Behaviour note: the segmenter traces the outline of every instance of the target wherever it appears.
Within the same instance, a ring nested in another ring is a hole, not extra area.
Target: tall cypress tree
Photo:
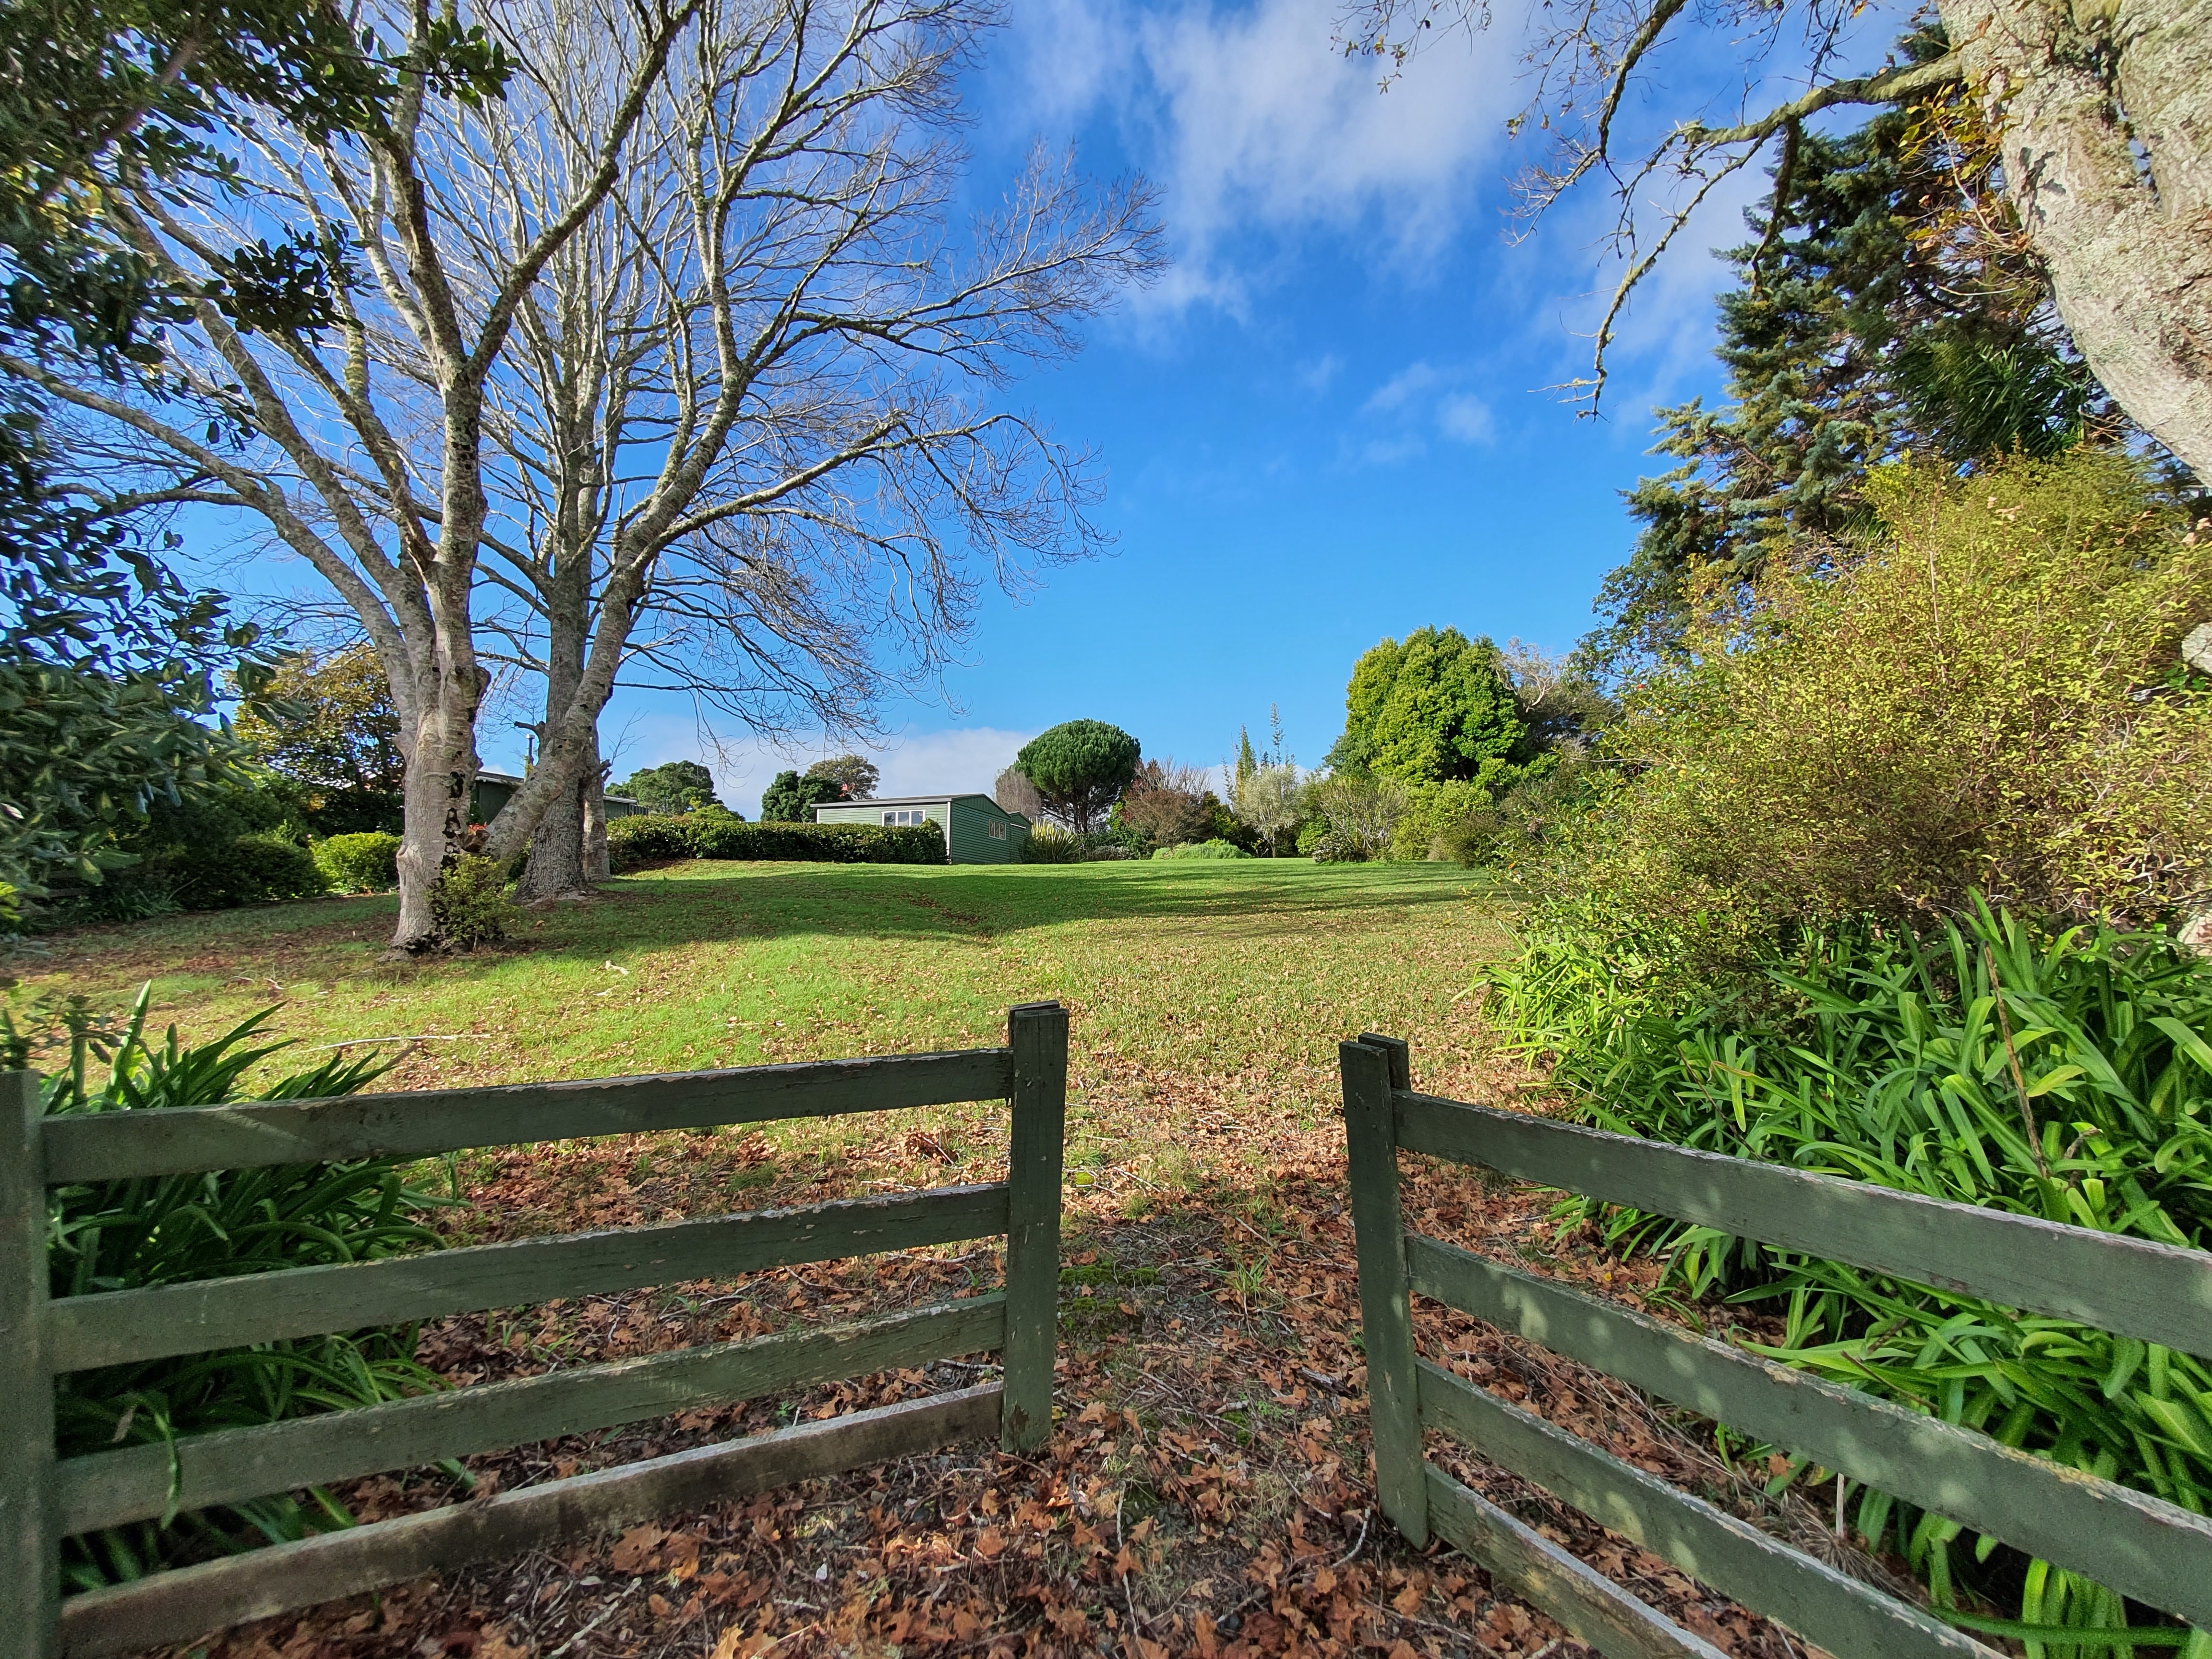
[[[2145,443],[2113,409],[2081,361],[2050,302],[2048,285],[1999,187],[2000,151],[1971,96],[1944,90],[1915,104],[1882,109],[1847,134],[1788,134],[1767,204],[1746,216],[1753,240],[1724,255],[1736,266],[1736,287],[1720,296],[1717,355],[1727,369],[1728,405],[1709,410],[1700,400],[1658,410],[1658,452],[1682,463],[1626,494],[1630,514],[1644,526],[1630,562],[1608,574],[1595,605],[1602,623],[1583,642],[1586,659],[1614,677],[1632,675],[1676,649],[1701,582],[1717,603],[1741,598],[1785,544],[1815,553],[1865,523],[1860,488],[1870,466],[1912,453],[1964,469],[1994,453],[2049,454],[2077,441]],[[1941,55],[1944,40],[1932,27],[1906,36],[1899,55],[1914,62]]]

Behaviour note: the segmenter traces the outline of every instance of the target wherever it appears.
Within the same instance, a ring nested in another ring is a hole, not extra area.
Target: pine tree
[[[1632,674],[1675,650],[1700,582],[1712,584],[1717,601],[1741,599],[1780,548],[1828,545],[1867,524],[1860,488],[1870,466],[1908,454],[1927,455],[1960,469],[1996,453],[2051,454],[2078,441],[2143,444],[2086,371],[2051,305],[2047,283],[1999,187],[2000,152],[1971,96],[1954,90],[1880,112],[1844,136],[1796,135],[1775,169],[1774,211],[1746,215],[1754,240],[1731,251],[1738,286],[1720,297],[1718,357],[1726,368],[1729,404],[1710,410],[1699,400],[1659,410],[1659,452],[1683,464],[1627,493],[1629,511],[1644,526],[1630,562],[1608,574],[1595,606],[1604,621],[1584,641],[1584,659],[1615,677]],[[1932,27],[1905,37],[1899,56],[1917,61],[1940,55],[1943,39]]]

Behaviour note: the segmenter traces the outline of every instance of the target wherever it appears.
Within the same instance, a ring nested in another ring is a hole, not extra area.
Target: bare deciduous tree
[[[1205,775],[1200,770],[1166,758],[1143,762],[1118,803],[1120,814],[1156,845],[1168,848],[1200,838],[1213,811]]]
[[[1610,180],[1620,205],[1613,243],[1626,266],[1597,337],[1597,368],[1583,387],[1594,398],[1603,387],[1605,356],[1627,297],[1719,182],[1771,150],[1786,182],[1802,125],[1830,108],[1890,103],[1955,84],[1981,100],[1991,130],[2002,135],[2004,185],[2048,274],[2057,309],[2091,369],[2125,412],[2203,477],[2212,477],[2212,0],[2081,5],[2071,0],[1936,0],[1950,50],[1931,62],[1857,70],[1848,61],[1864,9],[1849,0],[1734,0],[1699,11],[1681,0],[1578,0],[1556,12],[1545,9],[1531,56],[1537,83],[1530,112],[1555,143],[1551,161],[1528,177],[1529,206],[1538,213],[1593,173]],[[1702,21],[1725,31],[1744,66],[1745,106],[1724,125],[1684,118],[1639,155],[1617,154],[1617,128],[1630,86],[1652,81],[1662,47]],[[1482,27],[1489,10],[1474,0],[1360,0],[1340,27],[1346,48],[1403,63],[1423,40],[1455,27]],[[1776,102],[1753,95],[1777,79],[1808,88]],[[1649,198],[1672,178],[1674,206],[1653,216]]]
[[[1021,814],[1033,825],[1042,823],[1044,811],[1042,798],[1034,784],[1016,768],[1010,766],[998,774],[994,785],[993,799],[1003,811]]]
[[[846,728],[864,722],[887,645],[932,666],[981,584],[1091,544],[1086,460],[995,402],[1019,362],[1073,349],[1072,326],[1158,258],[1142,188],[1094,191],[1046,159],[961,236],[947,224],[962,158],[950,139],[957,76],[988,9],[970,0],[489,0],[480,18],[521,64],[503,104],[472,106],[420,97],[392,131],[352,149],[267,131],[252,165],[283,210],[345,234],[367,267],[331,333],[240,334],[210,309],[172,353],[171,374],[206,398],[227,400],[242,445],[202,444],[153,404],[79,386],[59,393],[112,421],[155,479],[131,499],[216,501],[253,510],[351,602],[386,665],[411,738],[398,947],[437,944],[428,890],[465,833],[484,663],[514,661],[544,678],[531,775],[489,827],[486,851],[501,860],[531,848],[530,895],[577,890],[590,875],[601,710],[626,668],[681,685],[763,727],[792,709]],[[209,270],[215,248],[252,233],[253,203],[216,200],[194,224],[143,208],[143,246],[181,277]]]

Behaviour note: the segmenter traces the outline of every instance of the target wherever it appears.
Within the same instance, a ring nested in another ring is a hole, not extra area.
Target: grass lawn
[[[509,947],[419,964],[379,962],[396,902],[389,898],[322,901],[97,929],[51,941],[16,966],[23,998],[61,992],[118,1009],[150,980],[155,1029],[173,1021],[187,1041],[209,1037],[276,1003],[265,1030],[309,1047],[386,1038],[397,1063],[378,1087],[416,1089],[670,1071],[1000,1043],[1009,1004],[1056,998],[1072,1009],[1071,1163],[1182,1157],[1188,1146],[1175,1106],[1221,1105],[1309,1129],[1335,1111],[1335,1042],[1365,1029],[1413,1037],[1440,1086],[1478,1067],[1480,1037],[1467,994],[1479,959],[1509,945],[1498,904],[1483,885],[1448,865],[1328,866],[1287,860],[994,868],[694,863],[614,881],[598,902],[527,917]],[[828,1151],[872,1133],[863,1121],[803,1130],[805,1146]],[[951,1115],[981,1127],[996,1116],[981,1109]]]
[[[1335,1069],[1337,1041],[1366,1029],[1411,1038],[1417,1082],[1436,1092],[1493,1100],[1528,1085],[1492,1052],[1470,991],[1483,959],[1511,945],[1502,901],[1457,868],[1257,861],[978,869],[690,863],[612,882],[597,901],[527,917],[508,947],[427,963],[382,963],[392,900],[335,900],[103,928],[44,941],[16,957],[17,1000],[74,996],[116,1010],[150,980],[155,1020],[203,1040],[258,1010],[301,1050],[392,1038],[385,1089],[491,1084],[996,1044],[1010,1003],[1056,998],[1073,1012],[1059,1431],[1034,1459],[970,1448],[886,1466],[575,1550],[442,1577],[236,1632],[192,1653],[210,1659],[762,1659],[805,1654],[1200,1654],[1577,1656],[1585,1651],[1463,1561],[1409,1552],[1373,1510]],[[458,1243],[999,1176],[1005,1110],[990,1103],[900,1114],[474,1153],[451,1176],[467,1205],[443,1213]],[[422,1333],[423,1361],[461,1384],[942,1300],[995,1282],[993,1253],[952,1247],[434,1322]],[[877,1377],[466,1460],[477,1491],[516,1486],[977,1379],[977,1366]],[[1419,1315],[1425,1346],[1534,1409],[1628,1446],[1686,1485],[1711,1484],[1710,1455],[1641,1406],[1522,1343],[1429,1309]],[[1455,1470],[1744,1656],[1794,1653],[1784,1639],[1508,1476],[1450,1457]],[[1553,1236],[1542,1198],[1486,1191],[1464,1171],[1411,1171],[1407,1209],[1422,1231],[1613,1280],[1583,1245]],[[336,1495],[362,1519],[431,1507],[459,1495],[448,1474],[426,1469],[346,1484]]]

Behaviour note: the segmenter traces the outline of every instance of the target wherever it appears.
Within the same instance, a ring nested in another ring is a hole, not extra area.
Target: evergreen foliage
[[[837,787],[840,799],[855,800],[872,799],[880,781],[880,770],[865,757],[848,753],[813,763],[804,775],[808,778],[825,781]]]
[[[1411,784],[1488,779],[1498,775],[1523,745],[1526,732],[1496,648],[1487,638],[1471,641],[1455,628],[1423,627],[1401,641],[1388,638],[1359,657],[1346,691],[1346,726],[1328,763],[1334,770],[1364,770]]]
[[[334,836],[316,843],[312,849],[315,860],[335,887],[347,892],[387,891],[397,886],[397,856],[402,837],[389,832],[370,831]]]
[[[340,836],[374,831],[398,832],[403,817],[404,769],[398,714],[391,700],[388,679],[373,648],[363,641],[331,654],[305,652],[279,665],[268,684],[266,696],[237,719],[234,730],[268,768],[304,787],[306,823],[319,836]]]
[[[634,799],[645,812],[677,816],[708,806],[720,806],[712,774],[698,762],[678,760],[637,771],[618,787],[618,793]]]
[[[826,777],[804,776],[793,769],[777,774],[762,796],[763,822],[801,823],[811,821],[813,805],[844,799],[842,787]]]
[[[1052,727],[1028,744],[1018,754],[1014,766],[1035,786],[1045,811],[1081,835],[1089,833],[1106,815],[1133,779],[1141,756],[1139,741],[1120,728],[1097,720],[1076,720]]]
[[[943,831],[934,823],[905,826],[763,821],[757,825],[721,811],[701,811],[683,817],[633,817],[617,820],[609,826],[610,861],[617,874],[655,860],[689,859],[939,865],[948,862]]]
[[[1720,297],[1717,355],[1727,371],[1729,404],[1710,410],[1699,401],[1659,410],[1659,452],[1681,464],[1628,494],[1629,512],[1644,526],[1630,562],[1607,575],[1595,605],[1603,620],[1585,644],[1589,659],[1615,677],[1635,675],[1680,649],[1697,590],[1741,594],[1783,550],[1843,538],[1869,524],[1865,479],[1882,461],[1915,455],[1960,469],[2010,454],[2047,459],[2085,437],[2106,445],[2141,441],[2082,365],[2051,306],[2047,283],[2000,188],[1998,147],[1970,92],[1948,88],[1875,113],[1856,130],[1834,137],[1806,131],[1784,151],[1771,203],[1746,216],[1753,240],[1730,251],[1738,285]],[[1905,37],[1899,56],[1917,62],[1942,53],[1941,32],[1929,27]]]

